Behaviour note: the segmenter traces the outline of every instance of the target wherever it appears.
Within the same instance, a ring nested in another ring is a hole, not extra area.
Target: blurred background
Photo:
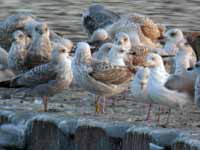
[[[86,38],[86,34],[82,31],[81,24],[81,15],[84,9],[93,4],[101,4],[110,9],[121,14],[125,14],[134,12],[144,14],[149,16],[157,22],[165,24],[169,26],[177,27],[182,29],[185,31],[196,31],[200,30],[200,0],[164,0],[126,0],[122,2],[122,0],[111,0],[108,2],[105,0],[92,1],[86,0],[82,1],[68,0],[0,0],[0,20],[2,20],[6,17],[16,12],[21,11],[28,11],[41,18],[48,22],[51,28],[62,34],[67,35],[67,37],[75,41]]]

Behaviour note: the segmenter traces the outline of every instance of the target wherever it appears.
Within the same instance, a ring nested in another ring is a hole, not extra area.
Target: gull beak
[[[167,40],[167,37],[164,35],[162,36],[160,36],[158,40],[163,46],[166,42]]]
[[[146,82],[145,81],[141,81],[140,84],[141,84],[141,88],[143,91],[146,84]]]

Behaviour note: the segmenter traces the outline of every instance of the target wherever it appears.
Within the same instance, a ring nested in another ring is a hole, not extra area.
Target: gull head
[[[186,40],[183,40],[177,43],[177,48],[178,48],[180,52],[188,53],[192,53],[193,51],[192,47],[191,46]]]
[[[26,36],[25,35],[22,31],[18,30],[14,32],[12,36],[13,43],[14,42],[24,44],[25,44],[26,40]]]
[[[131,42],[129,37],[128,34],[127,34],[123,32],[119,32],[115,35],[114,44],[115,44],[119,46],[123,49],[127,51],[129,51],[131,48]]]
[[[138,84],[142,85],[141,86],[142,91],[147,85],[150,73],[150,72],[149,68],[145,67],[139,67],[137,70],[136,74],[134,78],[134,81],[135,79],[138,83]]]
[[[113,45],[113,46],[110,51],[109,50],[108,57],[109,61],[112,65],[125,66],[125,61],[124,61],[127,57],[127,51],[123,49],[119,46],[117,45]]]
[[[109,39],[109,35],[107,31],[104,29],[98,29],[95,31],[94,32],[91,37],[90,41],[92,42],[99,41],[104,41],[108,39]]]
[[[34,33],[35,35],[40,36],[45,35],[49,37],[49,28],[47,24],[48,23],[38,23],[34,28]]]
[[[113,43],[106,43],[102,45],[99,49],[99,51],[104,53],[108,53],[114,45]]]
[[[180,29],[174,28],[172,29],[170,29],[165,32],[164,36],[166,39],[166,40],[175,44],[176,44],[181,41],[184,40],[184,36],[182,31]]]
[[[68,51],[68,49],[61,44],[56,44],[53,49],[52,52],[52,60],[57,62],[60,61],[67,60],[65,59],[70,58]]]
[[[145,66],[151,68],[153,68],[163,66],[163,62],[162,58],[159,54],[153,53],[149,53],[146,58],[146,61]]]
[[[88,43],[84,42],[78,42],[76,47],[75,50],[75,60],[79,62],[86,63],[92,58],[91,53],[90,47]]]
[[[72,41],[66,38],[63,38],[63,44],[69,51],[70,53],[72,50],[74,45]]]

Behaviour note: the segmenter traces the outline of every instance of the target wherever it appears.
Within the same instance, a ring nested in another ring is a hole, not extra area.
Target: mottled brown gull
[[[0,22],[0,45],[7,50],[9,50],[12,40],[11,41],[12,37],[12,33],[17,30],[21,30],[25,29],[26,24],[33,21],[34,19],[33,15],[29,13],[25,12],[20,12],[18,13],[17,13],[6,18],[4,21]]]
[[[49,29],[47,24],[45,23],[38,23],[34,28],[34,30],[32,32],[32,41],[29,47],[28,47],[26,63],[26,66],[28,66],[28,68],[31,68],[41,64],[48,63],[51,59],[51,48],[52,50],[51,43],[49,37]]]
[[[79,42],[77,45],[75,56],[72,62],[72,64],[73,76],[79,86],[83,88],[83,89],[96,95],[97,96],[96,101],[96,112],[102,111],[103,113],[104,109],[104,103],[101,110],[99,99],[101,96],[105,101],[105,97],[111,96],[122,92],[126,89],[127,89],[127,84],[126,84],[132,77],[132,72],[125,66],[115,66],[108,63],[95,60],[92,58],[90,48],[88,44],[84,42]]]
[[[25,66],[25,62],[27,55],[27,49],[26,40],[26,36],[22,31],[18,30],[13,33],[13,41],[10,49],[8,55],[8,67],[14,71],[16,73],[21,73],[27,70],[27,67]]]
[[[43,97],[44,108],[44,112],[48,110],[48,105],[47,107],[48,101],[48,96],[52,96],[55,94],[59,93],[68,88],[72,80],[71,63],[71,59],[70,59],[67,51],[66,48],[61,45],[56,45],[58,46],[54,48],[52,52],[52,59],[49,63],[38,66],[22,74],[20,74],[16,77],[14,79],[2,82],[0,82],[0,87],[15,88],[26,88],[25,91],[26,96],[39,96]]]

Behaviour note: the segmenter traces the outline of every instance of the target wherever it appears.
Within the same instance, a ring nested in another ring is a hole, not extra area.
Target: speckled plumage
[[[26,65],[28,68],[32,68],[36,66],[41,64],[48,63],[51,59],[51,48],[52,50],[51,43],[49,37],[49,29],[47,24],[45,23],[38,23],[35,27],[33,31],[32,32],[32,41],[28,49],[27,54]]]
[[[28,96],[51,96],[60,92],[66,89],[70,84],[72,80],[71,63],[71,58],[70,60],[67,51],[67,49],[61,45],[57,45],[57,46],[52,52],[52,61],[47,64],[40,65],[22,74],[20,74],[13,79],[4,82],[0,82],[0,86],[3,87],[19,88],[24,87],[26,92],[25,94]]]
[[[91,54],[90,49],[88,44],[86,43],[80,42],[82,43],[78,43],[75,56],[72,63],[73,73],[75,79],[79,85],[79,86],[92,93],[96,95],[103,96],[110,96],[119,93],[123,91],[128,87],[123,85],[127,82],[119,82],[123,79],[121,75],[125,74],[125,70],[127,73],[131,71],[124,67],[121,68],[121,70],[126,69],[120,73],[120,67],[114,66],[111,65],[104,62],[102,62],[96,61],[91,58]],[[118,74],[114,73],[115,70],[119,73]],[[113,80],[115,80],[115,84],[114,85]],[[118,72],[116,69],[119,69]],[[126,79],[127,81],[127,76]]]
[[[12,33],[17,30],[23,30],[26,24],[34,20],[34,18],[32,14],[28,13],[24,13],[20,12],[21,13],[18,13],[14,15],[7,17],[4,21],[0,22],[0,45],[7,50],[9,50],[12,40],[11,41],[12,37]]]
[[[10,49],[8,55],[8,67],[14,71],[14,72],[19,73],[23,72],[27,70],[27,67],[25,65],[25,61],[27,56],[27,52],[26,37],[24,33],[22,31],[18,30],[13,33],[13,41]]]

